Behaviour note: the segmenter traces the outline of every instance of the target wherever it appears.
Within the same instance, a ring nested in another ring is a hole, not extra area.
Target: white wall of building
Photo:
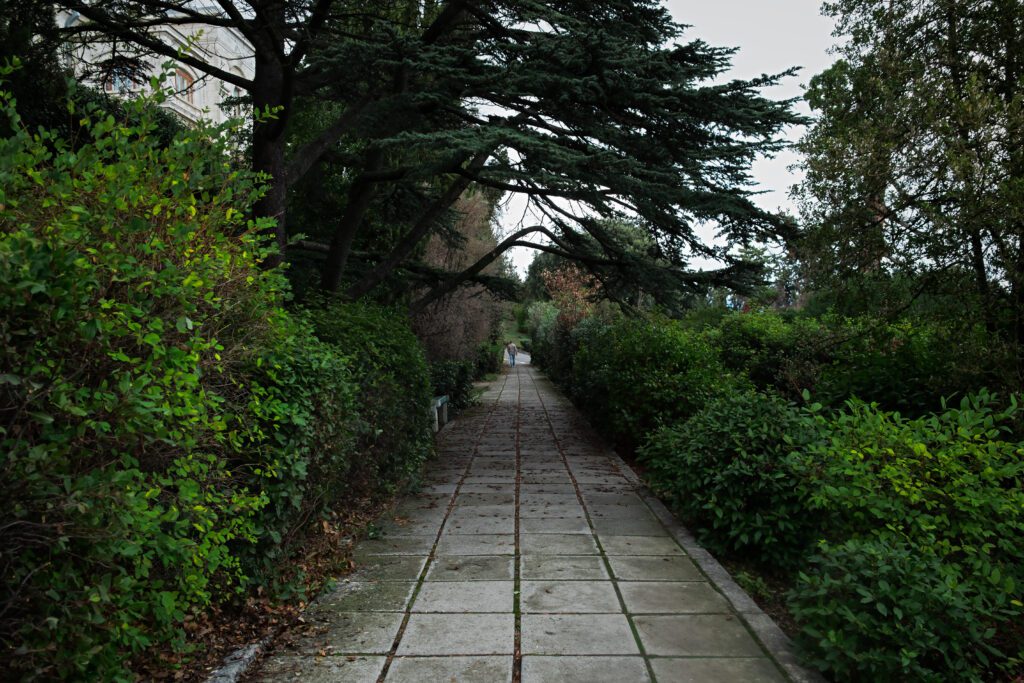
[[[94,79],[91,84],[113,94],[128,97],[149,90],[149,77],[161,73],[164,64],[171,63],[172,76],[163,86],[175,89],[164,105],[185,120],[194,123],[202,119],[218,124],[238,115],[238,111],[225,104],[225,100],[245,94],[236,86],[205,74],[195,68],[161,55],[146,55],[141,60],[141,73]],[[177,50],[189,50],[192,55],[222,70],[250,79],[254,72],[253,49],[247,40],[234,29],[195,24],[155,27],[150,34]],[[92,43],[74,47],[72,57],[76,71],[81,75],[89,71],[88,67],[102,64],[111,58],[113,50],[110,44]],[[73,26],[83,21],[78,15],[62,11],[56,19],[61,26]]]

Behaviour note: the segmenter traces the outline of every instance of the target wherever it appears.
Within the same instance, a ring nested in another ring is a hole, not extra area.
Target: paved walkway
[[[355,556],[360,569],[308,609],[306,632],[268,658],[251,680],[321,682],[559,682],[769,682],[789,680],[766,654],[728,602],[653,513],[622,464],[589,429],[578,413],[540,373],[523,363],[489,387],[479,406],[463,414],[441,435],[439,459],[432,464],[422,493],[403,502],[381,528],[381,537],[360,543]]]

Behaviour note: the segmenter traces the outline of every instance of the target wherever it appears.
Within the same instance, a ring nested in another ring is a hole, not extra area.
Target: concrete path
[[[360,569],[313,604],[306,616],[307,629],[295,641],[267,658],[251,680],[321,682],[559,682],[772,682],[789,680],[762,648],[730,603],[651,511],[634,479],[589,429],[579,414],[538,371],[523,362],[488,388],[480,406],[464,413],[440,436],[440,458],[431,464],[423,492],[404,501],[380,529],[381,537],[359,544],[356,557]]]

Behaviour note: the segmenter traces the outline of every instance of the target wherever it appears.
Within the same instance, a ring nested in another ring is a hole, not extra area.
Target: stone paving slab
[[[638,482],[621,460],[593,433],[576,410],[530,365],[520,365],[486,388],[479,405],[463,413],[439,435],[438,451],[419,493],[402,501],[376,525],[382,536],[360,543],[354,553],[357,570],[315,601],[307,611],[304,624],[248,678],[254,681],[424,682],[621,683],[772,683],[812,679],[782,673],[797,670],[779,632],[721,568]]]
[[[656,658],[651,660],[653,670],[659,683],[737,683],[743,681],[760,681],[781,683],[785,680],[770,660],[766,658],[735,659],[731,658]]]
[[[537,683],[644,683],[651,680],[643,658],[638,656],[624,657],[591,656],[587,657],[571,656],[540,656],[526,655],[522,662],[522,680]]]
[[[500,683],[512,681],[513,658],[509,656],[480,656],[474,657],[458,656],[456,657],[399,657],[395,659],[389,671],[389,680],[400,681],[407,683]]]

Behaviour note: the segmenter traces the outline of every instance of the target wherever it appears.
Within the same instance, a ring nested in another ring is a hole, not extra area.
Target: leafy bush
[[[710,400],[699,412],[681,424],[664,427],[652,434],[639,451],[639,458],[645,467],[645,477],[653,489],[679,511],[707,548],[767,565],[790,567],[803,558],[815,531],[814,520],[809,516],[800,492],[799,479],[787,463],[791,450],[802,448],[818,438],[819,424],[813,415],[771,395],[744,388]]]
[[[250,548],[240,549],[253,577],[277,585],[280,563],[288,558],[306,526],[320,514],[365,493],[356,486],[351,473],[359,459],[356,436],[360,428],[354,376],[348,360],[313,335],[311,324],[302,316],[279,315],[273,335],[250,360],[247,372],[255,379],[246,406],[240,406],[237,414],[250,416],[254,438],[246,444],[241,458],[234,458],[238,470],[257,468],[268,503],[261,514],[257,542]],[[302,576],[289,576],[292,582]]]
[[[940,409],[942,399],[965,395],[983,386],[999,386],[1013,383],[1000,369],[1013,366],[1005,360],[1006,349],[979,326],[966,330],[907,320],[883,325],[868,319],[847,319],[835,323],[834,338],[829,362],[822,367],[815,393],[816,399],[838,407],[851,396],[909,416],[921,416]]]
[[[359,429],[357,447],[360,456],[351,469],[350,486],[369,493],[394,491],[417,477],[422,464],[432,448],[432,435],[428,413],[431,394],[430,375],[421,346],[410,328],[407,316],[397,310],[365,303],[345,303],[333,300],[323,300],[306,308],[318,338],[341,353],[359,360],[352,364],[353,378],[359,388],[355,399],[358,406]]]
[[[1007,658],[993,646],[995,622],[1005,623],[1015,613],[1019,619],[1020,610],[1007,610],[994,596],[990,581],[967,574],[962,566],[947,561],[889,533],[880,538],[852,539],[836,546],[825,544],[800,578],[790,597],[790,610],[803,626],[799,639],[808,664],[832,673],[837,680],[895,681],[902,680],[942,682],[952,680],[979,681],[996,679],[989,667]]]
[[[168,142],[156,134],[145,102],[131,103],[133,124],[118,120],[91,105],[76,112],[86,131],[74,149],[50,131],[29,136],[6,99],[2,108],[15,134],[0,141],[0,339],[5,353],[0,375],[0,640],[12,656],[9,675],[54,679],[99,680],[131,678],[126,662],[145,649],[163,643],[188,648],[183,623],[213,603],[237,599],[257,585],[278,589],[281,571],[296,579],[287,561],[299,536],[330,507],[393,488],[416,472],[431,444],[427,423],[428,375],[419,345],[399,315],[369,306],[337,304],[298,316],[282,309],[289,290],[281,272],[264,269],[260,233],[270,225],[244,219],[262,190],[258,178],[233,168],[222,130],[177,131]]]
[[[809,447],[794,465],[802,471],[812,508],[833,540],[887,530],[933,548],[935,552],[969,561],[976,572],[987,576],[997,567],[1007,570],[1024,566],[1024,547],[1018,542],[1024,538],[1024,447],[1001,439],[1018,413],[1015,399],[1007,410],[995,409],[995,397],[984,391],[961,400],[960,407],[913,421],[854,400],[830,422],[828,439]]]
[[[855,671],[870,680],[876,671],[925,672],[934,680],[949,667],[963,678],[979,680],[991,661],[1006,662],[1024,652],[1024,634],[1018,626],[1024,614],[1024,447],[1001,440],[1017,414],[1015,399],[1007,410],[997,410],[995,397],[983,392],[963,399],[958,408],[912,421],[854,400],[829,423],[829,438],[812,445],[791,462],[803,481],[809,512],[819,522],[822,536],[837,545],[824,547],[821,562],[828,572],[820,577],[803,576],[791,600],[806,629],[805,644],[817,662],[828,662],[838,672]],[[880,591],[891,593],[877,610],[881,619],[895,613],[897,621],[881,630],[865,619],[840,623],[821,607],[828,602],[849,612],[861,610]],[[935,597],[923,602],[919,590],[932,589]],[[953,625],[962,632],[953,640],[948,631]],[[865,642],[867,630],[876,632]]]
[[[942,398],[969,393],[978,387],[1005,382],[998,368],[1007,367],[1005,348],[978,326],[969,330],[956,330],[936,324],[907,320],[890,323],[869,318],[842,318],[831,316],[818,319],[767,311],[729,314],[704,332],[729,369],[746,373],[758,388],[775,390],[791,400],[798,400],[804,390],[810,390],[821,403],[837,409],[851,396],[917,417],[938,409]]]
[[[531,353],[531,363],[547,369],[552,365],[551,361],[558,348],[553,338],[558,318],[558,310],[552,303],[545,301],[531,303],[527,310],[528,326],[532,342]]]
[[[497,342],[487,342],[478,347],[474,364],[474,377],[481,378],[487,375],[501,372],[503,361],[503,346]]]
[[[473,376],[476,364],[463,361],[443,361],[430,364],[430,369],[432,392],[435,396],[448,395],[450,407],[456,410],[462,410],[469,406],[472,400]]]
[[[661,424],[688,418],[695,413],[713,396],[723,390],[734,381],[725,371],[714,351],[700,335],[686,329],[678,322],[662,319],[624,319],[609,325],[596,323],[591,327],[582,326],[578,334],[579,348],[573,358],[571,394],[593,421],[624,447],[633,448],[649,433]]]
[[[827,332],[818,321],[791,317],[785,318],[774,311],[744,313],[732,313],[722,317],[717,326],[707,331],[708,339],[718,351],[725,366],[734,371],[745,373],[757,388],[775,390],[791,400],[798,400],[804,390],[815,389],[821,368],[829,359],[825,351],[830,340]]]
[[[0,382],[0,470],[0,548],[3,585],[0,636],[17,654],[17,669],[40,677],[106,679],[122,671],[125,655],[167,640],[182,646],[184,615],[234,593],[246,579],[235,547],[252,542],[261,531],[260,516],[269,501],[258,470],[243,476],[230,465],[248,461],[250,445],[265,449],[263,460],[275,461],[274,444],[242,412],[260,391],[246,371],[261,341],[272,338],[283,314],[276,308],[286,283],[279,273],[261,271],[257,229],[242,217],[261,191],[255,177],[232,170],[217,131],[179,132],[170,145],[162,145],[140,103],[137,124],[125,125],[92,106],[77,113],[90,136],[72,153],[65,141],[43,130],[32,136],[19,126],[15,109],[6,101],[4,111],[16,133],[0,142],[0,336],[5,350]]]
[[[523,333],[528,331],[529,327],[529,319],[528,310],[525,305],[516,305],[513,309],[514,318],[515,318],[517,331]]]

